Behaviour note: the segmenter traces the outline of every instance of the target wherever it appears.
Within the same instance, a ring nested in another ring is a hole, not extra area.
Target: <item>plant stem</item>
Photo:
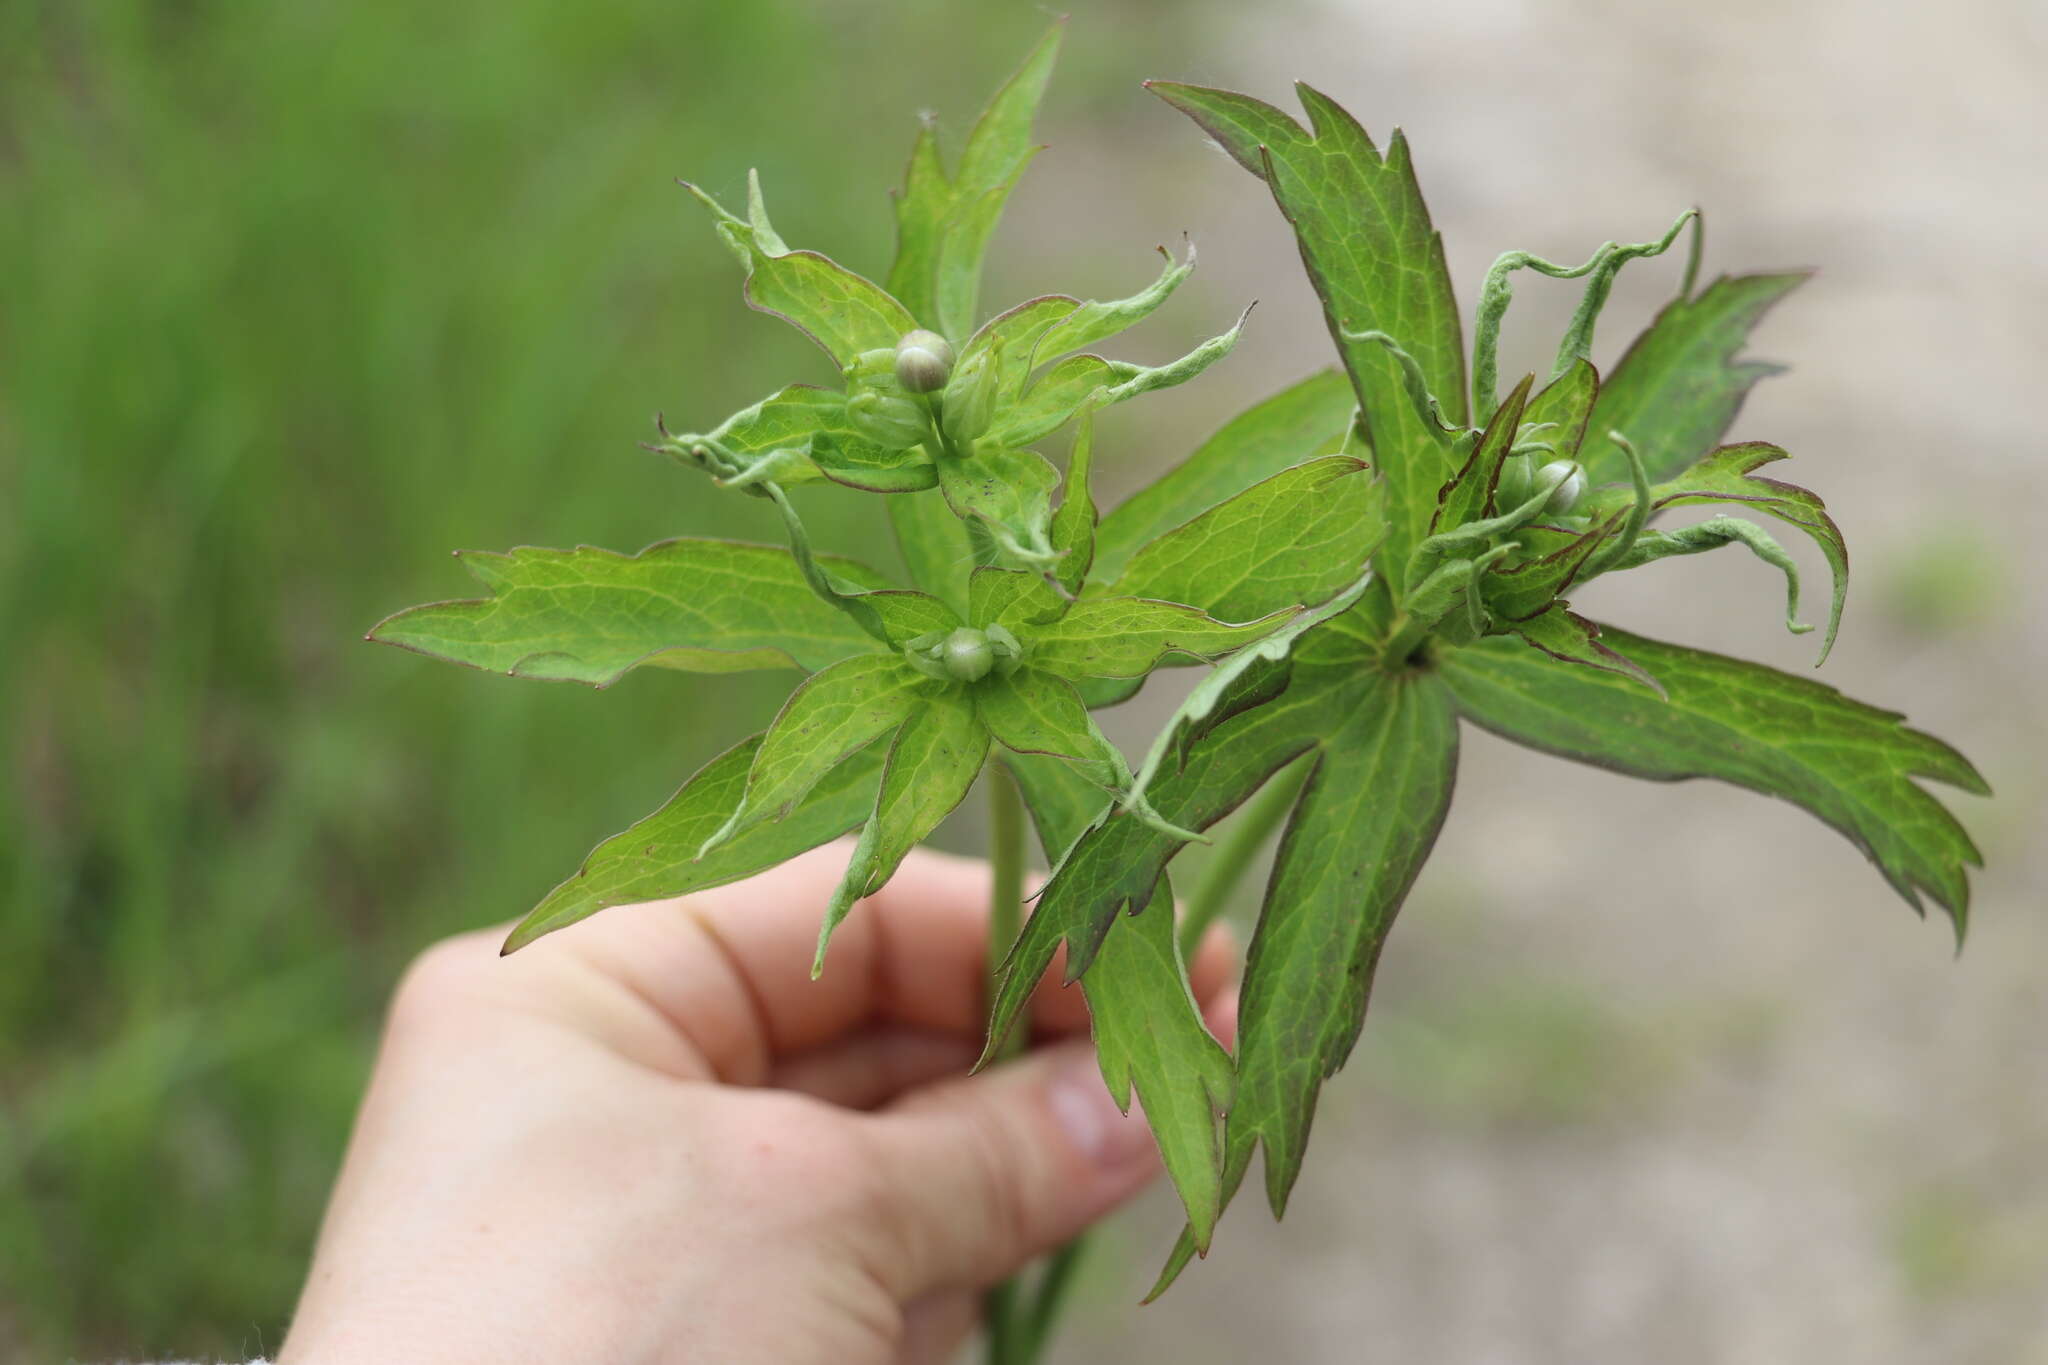
[[[1242,816],[1233,822],[1228,834],[1216,850],[1179,926],[1182,957],[1191,957],[1206,930],[1225,909],[1247,869],[1290,809],[1314,763],[1303,757],[1270,779]]]
[[[1048,1260],[1039,1282],[1036,1295],[1024,1324],[1022,1359],[1027,1365],[1038,1360],[1045,1350],[1056,1322],[1065,1304],[1067,1292],[1075,1281],[1088,1243],[1088,1234],[1084,1233],[1057,1250]]]
[[[987,767],[991,884],[989,911],[988,970],[989,990],[993,993],[999,970],[1021,927],[1025,871],[1025,833],[1022,803],[1014,778],[999,762]],[[1022,1280],[1016,1276],[987,1290],[982,1301],[986,1338],[986,1358],[990,1365],[1027,1365],[1033,1354],[1034,1315],[1019,1314]],[[1027,1043],[1024,1029],[1014,1028],[997,1053],[998,1058],[1016,1055]]]
[[[1025,877],[1025,816],[1018,788],[1008,769],[999,763],[987,766],[989,803],[991,887],[989,912],[988,979],[992,991],[1000,969],[1021,928]],[[1014,1030],[1004,1045],[1004,1056],[1023,1050],[1023,1034]]]

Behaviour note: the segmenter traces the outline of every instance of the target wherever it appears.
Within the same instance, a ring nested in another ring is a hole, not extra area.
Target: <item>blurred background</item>
[[[0,1361],[257,1354],[278,1344],[396,972],[435,937],[515,915],[779,697],[748,679],[636,675],[609,693],[481,676],[359,643],[387,610],[471,591],[448,549],[587,542],[625,550],[680,532],[776,537],[756,509],[635,449],[657,408],[698,429],[789,379],[828,373],[795,333],[742,307],[733,265],[673,177],[734,195],[758,164],[783,235],[879,275],[894,239],[887,201],[922,106],[958,133],[1047,18],[1028,5],[746,5],[13,0],[0,5],[0,1331]],[[1175,1229],[1162,1197],[1111,1231],[1064,1360],[2048,1361],[2048,719],[2048,604],[2024,576],[2048,473],[2032,402],[2048,332],[2040,129],[2048,120],[2048,9],[1989,0],[1930,7],[1734,0],[1688,13],[1609,0],[1214,4],[1077,0],[1068,48],[983,298],[1125,293],[1153,275],[1152,245],[1194,233],[1203,270],[1122,353],[1163,360],[1263,300],[1239,352],[1192,387],[1111,413],[1100,445],[1114,491],[1182,453],[1228,414],[1324,361],[1327,337],[1265,193],[1136,84],[1156,74],[1284,97],[1297,76],[1335,94],[1378,134],[1405,125],[1464,296],[1505,247],[1578,261],[1603,239],[1653,237],[1688,203],[1706,208],[1710,269],[1822,267],[1763,327],[1757,350],[1796,368],[1756,392],[1737,430],[1786,444],[1849,533],[1860,568],[1828,679],[1960,744],[2000,794],[1958,803],[1987,854],[1968,951],[1908,914],[1848,844],[1800,813],[1724,787],[1636,785],[1469,737],[1458,808],[1383,960],[1373,1019],[1326,1105],[1288,1224],[1275,1230],[1252,1198],[1162,1306],[1131,1307]],[[1804,670],[1812,645],[1782,635],[1773,573],[1729,558],[1675,562],[1581,596],[1591,613]],[[1509,320],[1506,372],[1545,364],[1573,287],[1528,281]],[[1595,356],[1605,365],[1674,286],[1671,260],[1624,275]],[[869,502],[818,503],[826,539],[858,549],[876,534]],[[1147,695],[1113,720],[1134,747],[1167,697]],[[971,812],[942,841],[976,846]]]

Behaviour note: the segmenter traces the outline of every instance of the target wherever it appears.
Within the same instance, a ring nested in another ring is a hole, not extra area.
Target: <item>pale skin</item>
[[[1067,1240],[1141,1190],[1160,1169],[1141,1115],[1118,1113],[1094,1065],[1082,992],[1047,979],[1034,999],[1031,1052],[970,1078],[984,1020],[988,868],[921,850],[839,929],[822,979],[808,977],[819,912],[845,864],[846,848],[833,846],[726,889],[606,912],[501,959],[502,930],[462,936],[428,950],[402,983],[280,1365],[600,1361],[610,1364],[937,1365],[973,1330],[980,1292]],[[1228,1043],[1235,1012],[1230,947],[1212,934],[1190,968],[1210,1026]]]

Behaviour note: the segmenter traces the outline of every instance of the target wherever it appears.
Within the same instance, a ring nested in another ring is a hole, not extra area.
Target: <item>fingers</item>
[[[883,891],[858,905],[834,937],[824,974],[813,981],[810,970],[820,917],[850,850],[843,841],[799,857],[744,882],[673,900],[619,907],[535,943],[496,967],[501,974],[543,978],[595,975],[624,986],[634,1006],[688,1047],[641,1035],[632,1050],[638,1058],[688,1057],[687,1072],[755,1086],[774,1080],[778,1059],[819,1052],[872,1025],[978,1040],[985,1026],[989,874],[985,863],[915,850]],[[1083,992],[1062,985],[1063,954],[1032,996],[1031,1023],[1041,1037],[1081,1032],[1089,1023]],[[1197,1001],[1211,1000],[1234,974],[1235,952],[1226,935],[1211,933],[1189,967]],[[871,1104],[882,1098],[862,1076],[828,1081],[822,1062],[806,1069],[801,1087],[818,1094],[845,1086]],[[851,1063],[871,1075],[874,1057],[857,1051]]]
[[[1141,1114],[1119,1114],[1102,1081],[1091,1047],[1076,1040],[1046,1048],[984,1074],[934,1087],[863,1121],[873,1181],[870,1235],[878,1239],[874,1261],[900,1299],[994,1283],[1074,1236],[1143,1187],[1159,1170],[1156,1150]]]
[[[870,1109],[904,1092],[951,1075],[964,1074],[980,1052],[976,1040],[966,1036],[885,1027],[861,1033],[775,1062],[765,1083],[775,1088],[800,1092],[845,1108]]]
[[[812,981],[810,969],[820,916],[849,850],[842,842],[815,851],[742,883],[675,900],[620,907],[536,943],[511,960],[577,957],[622,982],[692,1042],[718,1078],[743,1085],[767,1081],[776,1058],[818,1049],[871,1023],[976,1039],[985,1025],[988,869],[984,863],[917,850],[880,893],[857,906],[835,935],[824,974]],[[1040,1033],[1061,1034],[1085,1030],[1089,1016],[1080,990],[1061,988],[1058,961],[1033,998],[1032,1022]],[[1210,997],[1230,974],[1231,951],[1219,942],[1198,954],[1194,976],[1198,998]]]
[[[971,1291],[955,1290],[932,1295],[906,1306],[898,1357],[903,1365],[946,1365],[959,1359],[960,1349],[980,1319],[979,1297]]]

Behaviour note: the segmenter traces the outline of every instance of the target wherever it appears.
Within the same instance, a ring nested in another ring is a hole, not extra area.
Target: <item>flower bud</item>
[[[1583,498],[1586,490],[1585,475],[1576,461],[1558,460],[1547,464],[1537,473],[1537,483],[1541,485],[1560,478],[1543,510],[1556,515],[1569,514]]]
[[[940,647],[941,660],[949,676],[961,682],[976,682],[989,674],[996,664],[995,651],[987,635],[971,627],[960,627],[951,632]]]
[[[977,351],[956,369],[947,383],[942,396],[941,425],[947,437],[955,443],[966,444],[986,433],[992,422],[999,379],[999,356],[994,348]]]
[[[847,413],[854,427],[863,436],[890,451],[906,450],[924,440],[928,430],[926,413],[919,403],[901,394],[874,388],[863,388],[848,401]]]
[[[894,374],[905,389],[920,394],[935,392],[945,386],[955,358],[954,348],[943,336],[925,329],[915,329],[900,338],[895,349]]]

